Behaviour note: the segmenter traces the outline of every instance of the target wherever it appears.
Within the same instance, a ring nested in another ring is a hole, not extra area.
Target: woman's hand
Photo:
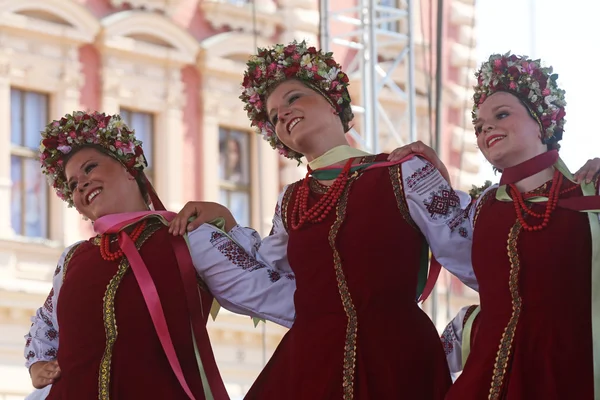
[[[58,365],[58,361],[40,361],[31,365],[30,370],[30,374],[32,381],[33,386],[38,389],[44,388],[46,386],[54,383],[61,375],[61,371]]]
[[[435,151],[430,147],[426,145],[421,141],[419,141],[403,146],[392,151],[388,157],[388,161],[398,161],[412,154],[420,154],[434,165],[450,185],[451,183],[449,173],[446,167],[439,158]]]
[[[588,160],[584,166],[576,172],[574,176],[576,181],[579,183],[586,181],[586,183],[590,183],[597,177],[600,172],[600,158],[593,158],[595,159]]]
[[[225,219],[225,231],[228,232],[237,224],[236,220],[228,209],[220,204],[211,202],[196,201],[187,203],[173,220],[169,223],[169,232],[175,236],[184,234],[194,230],[204,223],[209,222],[217,218],[221,217]],[[189,222],[190,218],[195,218],[193,221]]]

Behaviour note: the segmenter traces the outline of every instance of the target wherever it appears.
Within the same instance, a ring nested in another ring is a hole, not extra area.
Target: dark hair
[[[533,119],[538,123],[541,133],[541,140],[544,145],[545,143],[547,147],[547,151],[556,150],[558,151],[560,149],[560,145],[558,142],[558,138],[555,136],[548,138],[545,137],[545,133],[541,125],[539,118],[525,100],[519,95],[514,94],[509,92],[509,93],[514,95],[525,108],[532,119]]]
[[[340,118],[343,126],[344,132],[347,133],[352,127],[350,124],[353,119],[354,119],[354,115],[353,113],[350,105],[347,106],[342,108],[342,110],[339,115]]]
[[[93,144],[86,145],[80,146],[74,149],[63,157],[63,165],[65,166],[72,156],[82,149],[86,148],[90,148],[102,153],[112,158],[118,162],[122,165],[116,158],[111,155],[111,153],[101,146]],[[146,183],[147,178],[143,172],[140,172],[136,174],[135,173],[134,177],[143,199],[146,204],[150,205],[150,198],[148,190]],[[125,166],[122,167],[126,168]]]

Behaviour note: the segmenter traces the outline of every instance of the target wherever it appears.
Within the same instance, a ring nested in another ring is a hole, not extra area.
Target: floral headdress
[[[552,67],[542,67],[539,60],[532,60],[524,56],[512,55],[508,53],[504,55],[496,54],[491,55],[488,61],[483,63],[480,70],[476,72],[477,84],[474,88],[474,103],[472,115],[474,124],[478,116],[478,110],[487,97],[499,91],[504,91],[516,95],[527,108],[532,116],[538,123],[543,133],[542,141],[546,144],[554,144],[562,139],[565,121],[565,91],[557,87],[558,75],[553,73]]]
[[[291,150],[280,141],[276,135],[275,130],[268,118],[266,107],[266,99],[275,86],[286,80],[297,79],[324,96],[340,115],[343,121],[350,121],[353,117],[350,105],[351,100],[347,88],[349,80],[339,64],[334,60],[331,52],[325,53],[312,47],[307,47],[305,40],[299,43],[295,41],[286,46],[279,44],[271,48],[258,48],[257,55],[253,56],[247,63],[247,69],[244,74],[243,89],[240,99],[245,103],[245,107],[252,126],[256,127],[258,132],[281,154],[289,158],[299,160],[303,155]]]
[[[112,116],[96,112],[90,113],[76,111],[50,123],[41,134],[42,138],[39,150],[42,173],[47,175],[48,181],[61,199],[67,202],[69,206],[73,206],[72,193],[68,185],[64,170],[64,162],[65,156],[83,146],[98,146],[122,164],[134,177],[142,172],[147,163],[142,151],[141,142],[135,138],[134,131],[128,128],[119,115]]]

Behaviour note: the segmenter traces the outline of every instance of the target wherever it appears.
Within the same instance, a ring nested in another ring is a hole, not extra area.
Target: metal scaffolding
[[[356,0],[356,6],[339,10],[331,9],[329,0],[320,0],[321,31],[320,36],[321,48],[328,51],[333,44],[349,48],[354,56],[345,68],[352,81],[361,83],[360,97],[352,102],[353,111],[361,120],[360,126],[349,131],[351,136],[361,148],[374,154],[397,147],[416,140],[416,124],[414,70],[414,33],[412,13],[416,3],[411,0]],[[386,110],[381,103],[382,95],[393,103],[403,104],[400,110]],[[339,34],[332,34],[332,24],[342,28]]]

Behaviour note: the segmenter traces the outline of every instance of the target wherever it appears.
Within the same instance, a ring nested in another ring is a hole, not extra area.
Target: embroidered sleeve
[[[31,318],[32,324],[30,329],[25,338],[25,344],[24,353],[26,360],[25,366],[28,368],[33,364],[40,361],[51,361],[56,359],[59,343],[59,338],[56,308],[59,292],[62,285],[63,277],[63,271],[68,257],[77,245],[77,243],[64,251],[60,258],[54,273],[52,288],[42,307],[38,309],[35,316]]]
[[[456,316],[446,327],[441,335],[441,339],[446,356],[449,367],[451,373],[457,373],[463,370],[462,361],[462,336],[465,320],[468,316],[467,313],[473,306],[467,306],[462,308]]]
[[[295,279],[287,261],[287,234],[278,221],[275,213],[273,234],[261,240],[257,232],[248,228],[237,227],[227,234],[210,225],[205,224],[189,234],[189,240],[192,258],[197,271],[213,295],[221,305],[232,312],[268,320],[287,327],[291,326],[295,318],[295,311],[293,297],[296,288]]]
[[[285,194],[289,191],[287,186],[279,196],[272,222],[272,228],[269,235],[263,239],[254,229],[245,227],[237,226],[232,229],[229,234],[245,251],[253,256],[258,261],[277,271],[279,274],[284,275],[289,279],[295,279],[287,258],[287,251],[288,235],[283,221],[282,214],[285,209],[284,200]]]
[[[441,265],[457,277],[468,286],[477,291],[478,287],[471,263],[472,227],[468,217],[471,202],[469,194],[453,190],[435,167],[427,161],[419,157],[415,157],[402,164],[402,176],[406,200],[411,217],[427,240],[432,252]]]

